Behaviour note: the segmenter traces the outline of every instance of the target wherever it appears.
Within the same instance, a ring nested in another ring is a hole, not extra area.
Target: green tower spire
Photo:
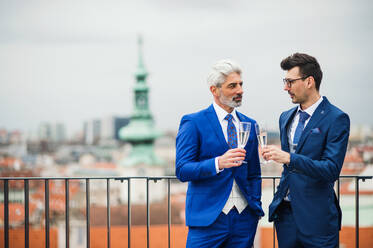
[[[129,156],[120,163],[125,166],[131,166],[139,164],[152,165],[160,165],[164,162],[156,156],[154,152],[154,147],[153,147],[155,139],[161,136],[161,134],[154,126],[154,121],[150,111],[148,97],[149,89],[145,82],[148,75],[143,62],[142,43],[142,38],[140,35],[138,39],[139,54],[138,67],[135,74],[136,82],[134,88],[134,110],[129,125],[120,129],[119,134],[120,139],[128,142],[133,146]]]
[[[146,78],[148,74],[145,68],[143,61],[143,54],[142,49],[143,41],[141,36],[139,36],[138,39],[138,52],[139,56],[138,67],[137,72],[135,73],[137,81],[139,82],[143,82],[145,83]]]

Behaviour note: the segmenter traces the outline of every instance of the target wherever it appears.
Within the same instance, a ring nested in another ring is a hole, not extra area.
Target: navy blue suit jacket
[[[269,207],[269,221],[277,220],[278,216],[276,210],[282,200],[286,195],[288,189],[290,189],[291,203],[294,218],[298,228],[304,235],[326,235],[335,233],[340,229],[341,223],[341,211],[333,189],[335,181],[338,179],[343,164],[348,142],[350,125],[350,121],[348,115],[333,105],[325,97],[317,108],[303,131],[295,152],[290,154],[290,161],[289,165],[284,165],[281,179],[273,200]],[[298,108],[296,107],[281,114],[279,122],[281,143],[282,150],[289,152],[289,147],[287,131],[292,120]]]
[[[261,206],[261,173],[258,152],[258,145],[254,125],[255,121],[238,112],[237,115],[240,121],[252,122],[250,137],[246,146],[246,155],[245,160],[248,164],[243,164],[239,167],[226,169],[219,173],[216,172],[215,163],[215,158],[224,154],[229,148],[224,136],[222,129],[215,111],[212,104],[208,108],[196,113],[186,115],[182,117],[176,141],[176,175],[180,181],[184,182],[189,181],[186,199],[186,225],[191,226],[208,226],[214,222],[221,212],[230,194],[234,178],[248,203],[248,207],[255,216],[264,216]]]

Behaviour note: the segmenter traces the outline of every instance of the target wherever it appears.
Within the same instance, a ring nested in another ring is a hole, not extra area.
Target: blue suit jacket
[[[333,105],[325,97],[317,108],[303,131],[295,152],[290,154],[290,165],[284,165],[281,179],[273,200],[269,207],[269,221],[277,220],[278,216],[276,210],[282,200],[286,195],[288,189],[290,189],[291,203],[293,214],[297,227],[303,234],[310,235],[326,235],[338,232],[341,224],[341,211],[333,189],[334,183],[338,178],[343,164],[348,142],[350,123],[348,115]],[[280,134],[282,150],[289,152],[289,147],[287,131],[291,122],[298,108],[296,107],[281,114],[279,122],[280,126]]]
[[[238,112],[237,115],[240,121],[252,122],[250,137],[246,146],[246,159],[247,163],[235,168],[225,169],[221,172],[217,174],[215,166],[215,158],[224,154],[229,148],[224,136],[222,129],[215,111],[212,104],[207,109],[191,114],[182,117],[176,141],[176,174],[179,180],[183,182],[188,181],[188,189],[186,199],[186,225],[191,226],[207,226],[213,223],[221,212],[230,194],[234,178],[248,203],[248,207],[255,216],[264,216],[261,206],[261,174],[258,153],[258,145],[254,125],[255,121]]]

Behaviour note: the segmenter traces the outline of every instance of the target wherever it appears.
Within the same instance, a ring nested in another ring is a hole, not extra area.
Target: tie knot
[[[300,122],[304,122],[311,116],[309,114],[305,112],[300,110],[299,112],[300,116],[299,122],[300,120]]]
[[[228,122],[232,120],[233,118],[234,117],[230,114],[229,115],[228,113],[224,119],[228,121]]]

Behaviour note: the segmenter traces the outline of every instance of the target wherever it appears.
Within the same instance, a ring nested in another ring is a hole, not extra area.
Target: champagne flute
[[[261,149],[262,150],[267,144],[267,130],[265,126],[261,126],[261,128],[256,122],[255,124],[255,129],[258,140],[259,145]],[[270,162],[263,159],[261,160],[264,160],[260,163],[267,164],[268,162]]]
[[[239,128],[238,143],[238,147],[244,149],[248,141],[250,135],[251,127],[251,123],[249,122],[239,122]],[[247,163],[246,161],[242,161],[242,163]]]

